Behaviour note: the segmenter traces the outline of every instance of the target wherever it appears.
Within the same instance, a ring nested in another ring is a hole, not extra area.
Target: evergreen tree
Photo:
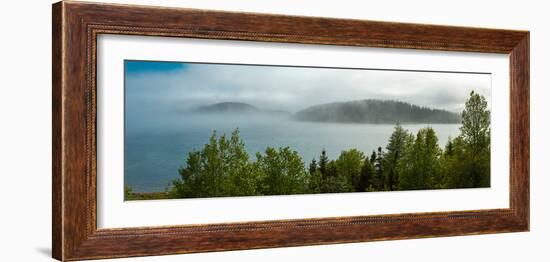
[[[438,143],[438,138],[435,132],[432,128],[428,127],[426,131],[425,137],[424,170],[427,174],[429,184],[428,187],[435,189],[443,188],[444,186],[443,181],[444,183],[443,177],[440,158],[442,153]]]
[[[326,156],[326,151],[323,147],[319,160],[319,169],[322,175],[325,176],[327,172],[327,165],[329,161],[327,155]]]
[[[459,142],[457,139],[453,139],[449,137],[442,154],[441,158],[441,162],[444,188],[451,188],[459,184],[458,178],[464,177],[460,173],[462,168],[459,168],[456,161],[458,157],[457,152],[461,150],[459,146]]]
[[[373,150],[370,157],[370,162],[374,164],[376,160],[376,152]]]
[[[334,160],[330,160],[326,166],[326,173],[323,177],[323,182],[321,188],[322,193],[334,193],[349,192],[353,192],[354,190],[348,176],[338,174],[338,163]]]
[[[312,174],[316,172],[317,170],[317,164],[315,159],[314,157],[310,163],[309,168],[309,173]]]
[[[435,183],[440,183],[441,174],[440,157],[441,153],[434,130],[430,127],[419,130],[414,141],[410,140],[405,143],[405,149],[403,157],[400,160],[398,164],[398,171],[400,175],[399,185],[401,189],[405,190],[418,189],[427,189],[434,188]]]
[[[369,188],[373,188],[373,186],[371,183],[371,179],[374,175],[375,174],[375,170],[374,166],[371,161],[368,157],[365,157],[365,159],[362,166],[361,167],[361,173],[358,186],[355,188],[357,192],[367,191]]]
[[[378,146],[377,152],[378,153],[374,154],[375,158],[374,163],[375,171],[375,175],[373,178],[371,183],[373,184],[375,190],[378,191],[383,191],[384,189],[384,183],[383,164],[382,166],[383,159],[383,155],[382,148]],[[371,157],[372,159],[372,154]]]
[[[394,128],[394,130],[390,137],[388,144],[386,147],[386,151],[384,154],[384,158],[383,165],[384,169],[385,189],[388,190],[398,190],[399,184],[398,185],[399,175],[397,169],[397,164],[399,160],[402,156],[406,139],[410,136],[409,132],[406,130],[398,123]]]
[[[316,161],[314,157],[309,166],[309,172],[310,176],[308,182],[309,193],[313,194],[316,193],[321,193],[321,189],[323,181],[323,178]]]

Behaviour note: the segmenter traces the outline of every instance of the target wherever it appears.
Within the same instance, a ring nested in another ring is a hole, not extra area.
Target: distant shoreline
[[[239,102],[223,102],[201,106],[195,109],[193,113],[224,115],[244,115],[248,116],[253,115],[278,115],[287,116],[293,120],[309,122],[340,123],[369,124],[394,124],[398,123],[405,124],[460,124],[460,113],[452,112],[447,110],[417,105],[405,102],[394,100],[364,99],[341,102],[335,102],[313,105],[293,113],[283,110],[278,110],[264,109],[247,103]]]

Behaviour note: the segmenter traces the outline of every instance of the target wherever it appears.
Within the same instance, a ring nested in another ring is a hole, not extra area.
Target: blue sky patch
[[[148,72],[146,73],[155,72],[168,72],[185,68],[185,63],[175,62],[167,62],[147,61],[125,60],[125,73],[141,73]]]

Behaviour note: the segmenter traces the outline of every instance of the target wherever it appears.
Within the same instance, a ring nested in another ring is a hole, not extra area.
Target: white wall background
[[[194,1],[174,0],[155,1],[138,0],[103,1],[112,2],[162,5],[227,10],[381,20],[531,30],[531,231],[522,233],[396,241],[242,251],[126,259],[122,261],[281,261],[299,259],[303,261],[333,261],[356,260],[387,261],[523,261],[548,261],[550,257],[546,249],[550,240],[550,189],[550,176],[545,162],[550,142],[546,130],[548,126],[545,112],[550,112],[548,71],[550,67],[550,28],[546,25],[549,21],[545,1],[528,0],[520,1],[485,1],[473,0],[449,1],[425,0],[405,1],[368,1],[270,0],[259,1],[245,0],[217,1],[213,0]],[[0,13],[0,73],[0,230],[0,261],[49,261],[51,254],[51,89],[51,1],[9,1],[3,4]]]

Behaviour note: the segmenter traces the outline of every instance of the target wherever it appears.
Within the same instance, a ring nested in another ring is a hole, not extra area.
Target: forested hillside
[[[201,106],[193,110],[197,113],[220,114],[267,114],[286,115],[291,114],[282,110],[274,110],[259,108],[249,104],[240,102],[223,102],[207,105]]]
[[[424,107],[419,106],[403,102],[384,100],[375,100],[370,99],[366,100],[362,100],[324,104],[312,106],[300,111],[296,112],[292,118],[303,121],[326,122],[353,123],[427,123],[460,123],[460,115],[449,111]]]

